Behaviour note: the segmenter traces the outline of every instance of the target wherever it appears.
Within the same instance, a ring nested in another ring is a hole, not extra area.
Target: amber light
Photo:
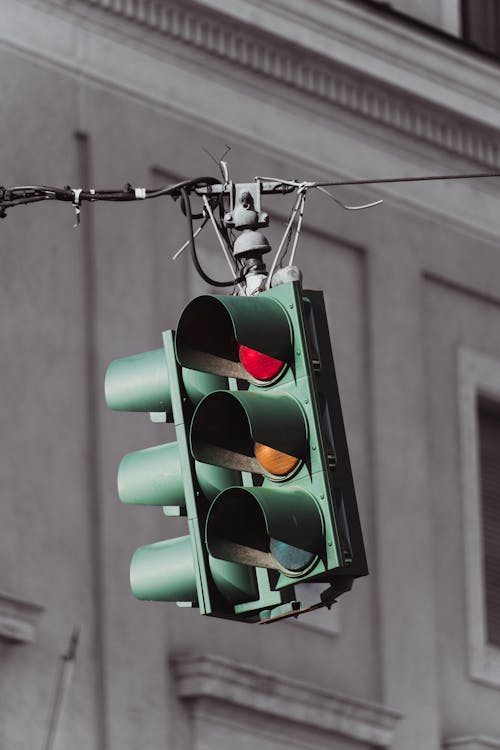
[[[268,472],[273,475],[281,477],[289,474],[295,469],[298,464],[300,459],[296,457],[280,451],[263,444],[255,442],[254,447],[255,456],[260,465]]]
[[[248,347],[242,344],[238,344],[238,352],[240,361],[245,370],[253,377],[258,380],[265,381],[271,381],[283,369],[285,362]]]

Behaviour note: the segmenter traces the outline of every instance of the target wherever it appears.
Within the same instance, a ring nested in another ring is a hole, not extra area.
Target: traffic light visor
[[[130,583],[132,592],[137,599],[161,601],[186,601],[197,602],[196,576],[191,541],[189,535],[156,543],[139,548],[132,557],[130,569]]]
[[[105,396],[107,405],[112,409],[121,411],[164,412],[170,412],[172,407],[169,381],[164,349],[160,349],[113,361],[108,368],[105,379]]]
[[[313,496],[302,488],[292,487],[286,491],[264,487],[244,488],[233,487],[220,493],[210,507],[206,527],[206,539],[208,550],[214,557],[254,566],[275,569],[290,577],[302,575],[314,565],[321,553],[322,545],[323,526],[321,513]]]
[[[308,446],[306,421],[297,399],[286,393],[263,394],[255,392],[237,392],[217,391],[207,396],[197,407],[192,422],[190,436],[192,454],[197,461],[239,470],[262,474],[278,480],[290,476],[307,456]]]
[[[120,464],[118,474],[118,493],[121,501],[127,504],[135,504],[173,506],[185,507],[184,492],[178,446],[176,442],[133,452],[125,455]]]
[[[250,382],[267,384],[279,377],[293,360],[293,341],[291,325],[285,309],[277,300],[260,295],[252,298],[210,295],[204,295],[191,301],[184,310],[180,318],[176,334],[176,346],[177,358],[181,366],[225,376],[249,380]]]

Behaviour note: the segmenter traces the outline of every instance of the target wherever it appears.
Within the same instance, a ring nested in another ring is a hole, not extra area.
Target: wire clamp
[[[137,199],[146,199],[146,188],[142,187],[138,187],[134,189],[135,197]]]
[[[82,192],[82,188],[76,189],[71,188],[73,195],[73,200],[72,204],[75,210],[75,221],[74,228],[78,227],[80,223],[81,213],[81,202],[80,197]]]

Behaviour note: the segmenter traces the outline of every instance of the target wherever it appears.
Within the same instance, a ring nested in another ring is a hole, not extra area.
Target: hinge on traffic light
[[[327,454],[327,462],[330,469],[333,470],[337,465],[337,458],[335,454],[335,453],[329,451]]]
[[[319,358],[320,357],[317,357],[313,356],[311,360],[312,367],[314,374],[319,374],[321,370],[321,362]]]

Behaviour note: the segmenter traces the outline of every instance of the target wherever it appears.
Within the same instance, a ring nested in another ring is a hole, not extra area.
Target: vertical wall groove
[[[86,469],[90,540],[90,555],[93,608],[91,641],[94,645],[96,665],[95,670],[95,696],[96,726],[99,750],[108,750],[106,678],[105,621],[103,574],[103,539],[100,470],[100,439],[97,414],[98,372],[96,332],[97,327],[96,312],[96,276],[94,242],[94,224],[91,210],[85,215],[88,205],[83,205],[82,210],[82,221],[79,229],[81,233],[83,298],[84,312],[83,317],[84,359],[86,390],[86,431],[84,448],[86,459]],[[75,135],[76,141],[79,184],[86,187],[92,185],[91,152],[90,138],[84,133],[78,131]]]

